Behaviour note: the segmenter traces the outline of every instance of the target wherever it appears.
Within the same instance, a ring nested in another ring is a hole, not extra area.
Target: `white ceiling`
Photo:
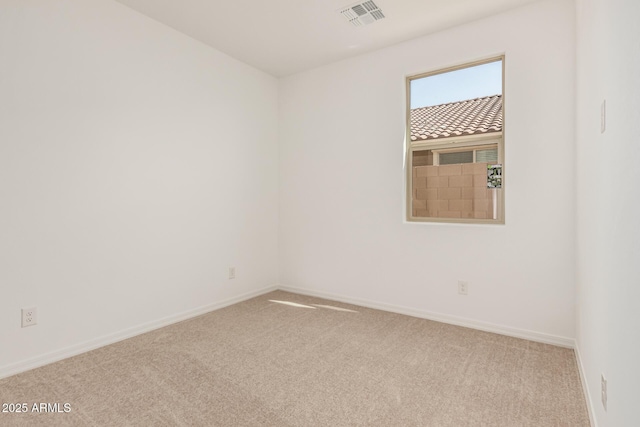
[[[362,27],[354,27],[339,13],[340,9],[355,3],[349,0],[115,0],[242,61],[277,77],[284,76],[312,68],[484,17],[535,1],[531,0],[374,0],[387,18]]]

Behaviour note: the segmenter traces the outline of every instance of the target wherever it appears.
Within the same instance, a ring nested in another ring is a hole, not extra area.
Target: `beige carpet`
[[[588,417],[573,351],[566,349],[411,317],[278,291],[23,374],[0,380],[0,402],[27,403],[30,411],[33,403],[70,403],[70,413],[0,414],[0,425],[160,426],[472,426],[589,426]]]

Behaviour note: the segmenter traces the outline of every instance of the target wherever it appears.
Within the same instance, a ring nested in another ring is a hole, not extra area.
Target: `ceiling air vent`
[[[361,26],[370,24],[378,20],[384,19],[385,16],[379,7],[372,1],[367,1],[362,3],[358,3],[347,7],[342,8],[339,12],[354,26]]]

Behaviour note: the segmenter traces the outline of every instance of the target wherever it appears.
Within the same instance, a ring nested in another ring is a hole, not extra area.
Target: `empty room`
[[[355,2],[332,0],[215,1],[193,0],[0,0],[0,426],[190,425],[207,426],[640,426],[640,200],[638,196],[640,145],[640,3],[636,0],[379,0]]]

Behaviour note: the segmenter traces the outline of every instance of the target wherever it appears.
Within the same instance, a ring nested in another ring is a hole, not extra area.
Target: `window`
[[[407,119],[409,130],[407,144],[407,220],[419,222],[441,222],[504,223],[504,186],[503,71],[504,57],[483,61],[410,77],[407,81],[408,100]]]

